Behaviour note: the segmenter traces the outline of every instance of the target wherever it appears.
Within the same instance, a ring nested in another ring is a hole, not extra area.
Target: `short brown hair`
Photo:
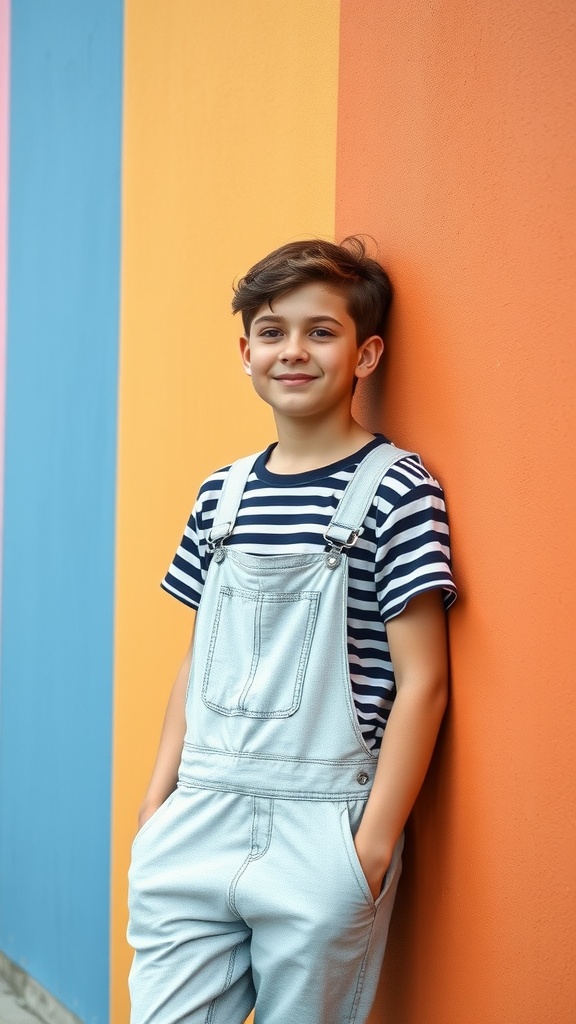
[[[358,345],[373,335],[383,335],[392,298],[392,288],[388,275],[376,260],[367,256],[364,241],[356,236],[348,236],[340,245],[317,238],[288,243],[269,254],[253,266],[237,284],[232,305],[233,313],[241,312],[245,334],[249,334],[252,321],[258,310],[282,294],[314,281],[323,282],[344,294],[349,314],[356,324],[357,340]]]

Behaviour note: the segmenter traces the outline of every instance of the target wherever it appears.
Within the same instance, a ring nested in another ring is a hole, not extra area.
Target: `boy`
[[[238,284],[232,310],[242,313],[241,357],[257,394],[273,408],[279,441],[263,452],[217,472],[204,483],[163,587],[198,611],[195,634],[170,696],[155,769],[142,808],[132,858],[129,938],[136,951],[131,976],[133,1024],[241,1024],[254,1005],[258,1024],[361,1024],[366,1021],[374,996],[400,871],[403,828],[426,773],[447,699],[445,609],[455,596],[442,491],[415,456],[366,431],[351,416],[351,398],[357,380],[370,376],[380,360],[391,289],[387,275],[354,237],[339,246],[319,240],[289,243],[258,262]]]

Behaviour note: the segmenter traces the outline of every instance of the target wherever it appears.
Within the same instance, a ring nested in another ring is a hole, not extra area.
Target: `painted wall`
[[[572,74],[576,15],[568,0],[460,0],[441,4],[410,0],[394,9],[375,0],[224,0],[208,5],[197,0],[20,0],[11,9],[8,273],[2,273],[3,137],[7,138],[7,80],[0,80],[0,343],[2,286],[8,294],[5,504],[0,725],[0,948],[90,1024],[127,1021],[126,871],[137,809],[152,766],[167,695],[188,640],[192,616],[158,588],[202,478],[217,465],[269,441],[273,428],[234,355],[239,328],[228,312],[232,282],[256,257],[291,237],[365,232],[373,236],[397,286],[385,371],[357,399],[358,417],[421,452],[446,485],[461,598],[451,615],[452,701],[431,772],[410,827],[406,863],[374,1024],[571,1024],[576,999],[572,935],[576,917],[572,865],[574,847],[573,578],[574,297],[575,80]],[[0,31],[10,21],[8,0],[0,0]]]
[[[6,316],[7,220],[8,194],[8,148],[9,114],[10,8],[9,0],[0,0],[0,538],[2,534],[3,494],[4,469],[3,465],[4,453],[5,391]],[[1,564],[0,566],[0,588],[1,586]]]
[[[570,1],[510,0],[499,6],[484,0],[441,4],[410,0],[399,6],[342,0],[336,231],[365,230],[375,235],[398,287],[386,374],[381,394],[364,395],[364,415],[406,445],[418,447],[446,484],[461,599],[451,615],[452,704],[432,774],[414,819],[411,847],[375,1021],[392,1024],[570,1024],[576,1008],[573,931],[575,919],[573,786],[575,774],[574,668],[575,539],[571,521],[576,491],[574,475],[575,400],[575,216],[576,10]]]
[[[152,0],[128,0],[126,7],[123,294],[117,543],[113,905],[111,962],[113,966],[112,1019],[117,1024],[127,1020],[126,977],[130,956],[125,940],[126,871],[137,809],[151,772],[168,692],[190,640],[192,614],[160,590],[159,583],[177,546],[201,480],[215,468],[270,441],[272,428],[268,411],[255,399],[236,352],[241,328],[230,315],[231,283],[259,256],[289,238],[309,234],[333,235],[336,137],[339,4],[333,0],[293,0],[288,6],[261,0],[230,0],[210,7],[182,0],[165,7]],[[322,45],[311,62],[308,41],[322,38]]]
[[[103,1024],[108,1020],[108,959],[113,591],[118,313],[122,8],[118,0],[65,0],[48,4],[28,1],[12,7],[11,62],[7,400],[6,419],[0,746],[0,948],[87,1022]]]

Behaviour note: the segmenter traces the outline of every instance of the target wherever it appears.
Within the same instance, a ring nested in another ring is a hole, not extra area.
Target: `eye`
[[[277,328],[270,327],[262,329],[259,333],[259,337],[265,338],[274,339],[281,337],[282,332]]]
[[[332,331],[327,328],[321,327],[316,327],[310,334],[320,339],[333,337],[334,335]]]

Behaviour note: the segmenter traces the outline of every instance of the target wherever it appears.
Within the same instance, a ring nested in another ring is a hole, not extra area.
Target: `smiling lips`
[[[315,379],[314,375],[298,374],[284,374],[273,378],[277,381],[279,381],[288,386],[296,386],[305,384]]]

